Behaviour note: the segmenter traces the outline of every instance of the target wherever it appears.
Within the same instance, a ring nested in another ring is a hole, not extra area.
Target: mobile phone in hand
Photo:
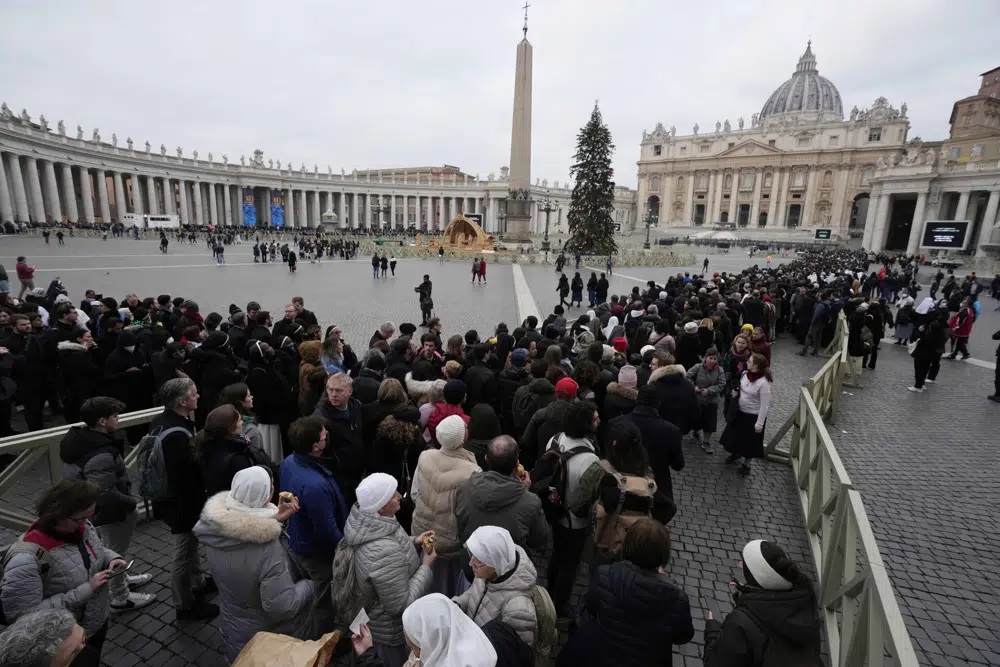
[[[129,571],[134,563],[134,559],[124,566],[113,570],[109,570],[109,579],[124,575]]]

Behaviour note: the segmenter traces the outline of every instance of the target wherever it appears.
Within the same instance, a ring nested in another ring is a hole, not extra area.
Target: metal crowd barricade
[[[0,473],[0,498],[10,491],[15,484],[24,479],[40,460],[47,458],[50,485],[62,480],[62,465],[59,455],[59,443],[72,426],[83,426],[82,422],[42,430],[4,438],[0,438],[0,455],[16,455],[15,459]],[[25,531],[34,519],[32,515],[11,507],[11,503],[5,502],[0,508],[0,526],[19,531]],[[120,415],[119,423],[122,428],[148,423],[163,411],[162,406]],[[135,461],[134,448],[126,457],[126,463],[130,472],[134,471]],[[145,514],[146,508],[140,507],[140,515]],[[35,489],[39,492],[43,489]]]
[[[831,356],[820,370],[802,385],[796,409],[766,446],[765,453],[770,459],[790,463],[798,490],[818,580],[820,605],[827,633],[831,665],[835,667],[882,666],[916,667],[918,662],[859,492],[855,490],[835,448],[826,426],[835,421],[847,366],[848,329],[844,313],[839,313],[834,341],[823,353]],[[789,431],[791,444],[787,451],[777,448]]]

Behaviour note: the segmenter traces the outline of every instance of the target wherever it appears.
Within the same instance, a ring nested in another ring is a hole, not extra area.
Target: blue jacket
[[[831,308],[831,303],[826,300],[817,303],[813,312],[811,320],[810,327],[814,328],[824,325]]]
[[[299,511],[289,519],[287,531],[290,549],[298,556],[332,558],[342,535],[349,509],[332,474],[319,459],[295,453],[281,463],[279,473],[280,489],[294,494],[299,500]]]

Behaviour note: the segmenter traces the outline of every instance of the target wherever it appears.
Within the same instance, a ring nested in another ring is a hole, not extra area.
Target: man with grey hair
[[[396,327],[394,323],[390,321],[386,321],[379,326],[378,330],[374,333],[369,342],[369,349],[375,345],[379,341],[388,341],[394,334],[396,330]]]
[[[68,667],[78,655],[91,650],[86,648],[84,630],[76,621],[72,613],[65,609],[59,609],[34,612],[22,616],[0,634],[0,665],[7,667]]]
[[[165,410],[150,423],[150,432],[160,434],[169,490],[168,497],[153,501],[154,514],[168,525],[173,536],[174,552],[171,567],[171,589],[177,620],[210,620],[219,614],[217,605],[205,603],[199,597],[218,591],[213,580],[203,576],[198,552],[199,542],[192,530],[199,518],[207,496],[200,466],[194,457],[195,413],[198,405],[199,395],[195,383],[188,378],[176,378],[167,381],[160,389],[159,398]]]

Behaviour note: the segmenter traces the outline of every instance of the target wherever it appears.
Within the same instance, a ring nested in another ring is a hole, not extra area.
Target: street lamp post
[[[546,253],[550,252],[549,231],[549,221],[550,213],[556,210],[548,196],[545,197],[539,210],[545,213],[545,226],[542,247],[542,251]]]
[[[644,217],[645,231],[645,240],[643,246],[644,250],[649,250],[651,248],[650,241],[650,229],[653,219],[651,212],[648,209]]]

